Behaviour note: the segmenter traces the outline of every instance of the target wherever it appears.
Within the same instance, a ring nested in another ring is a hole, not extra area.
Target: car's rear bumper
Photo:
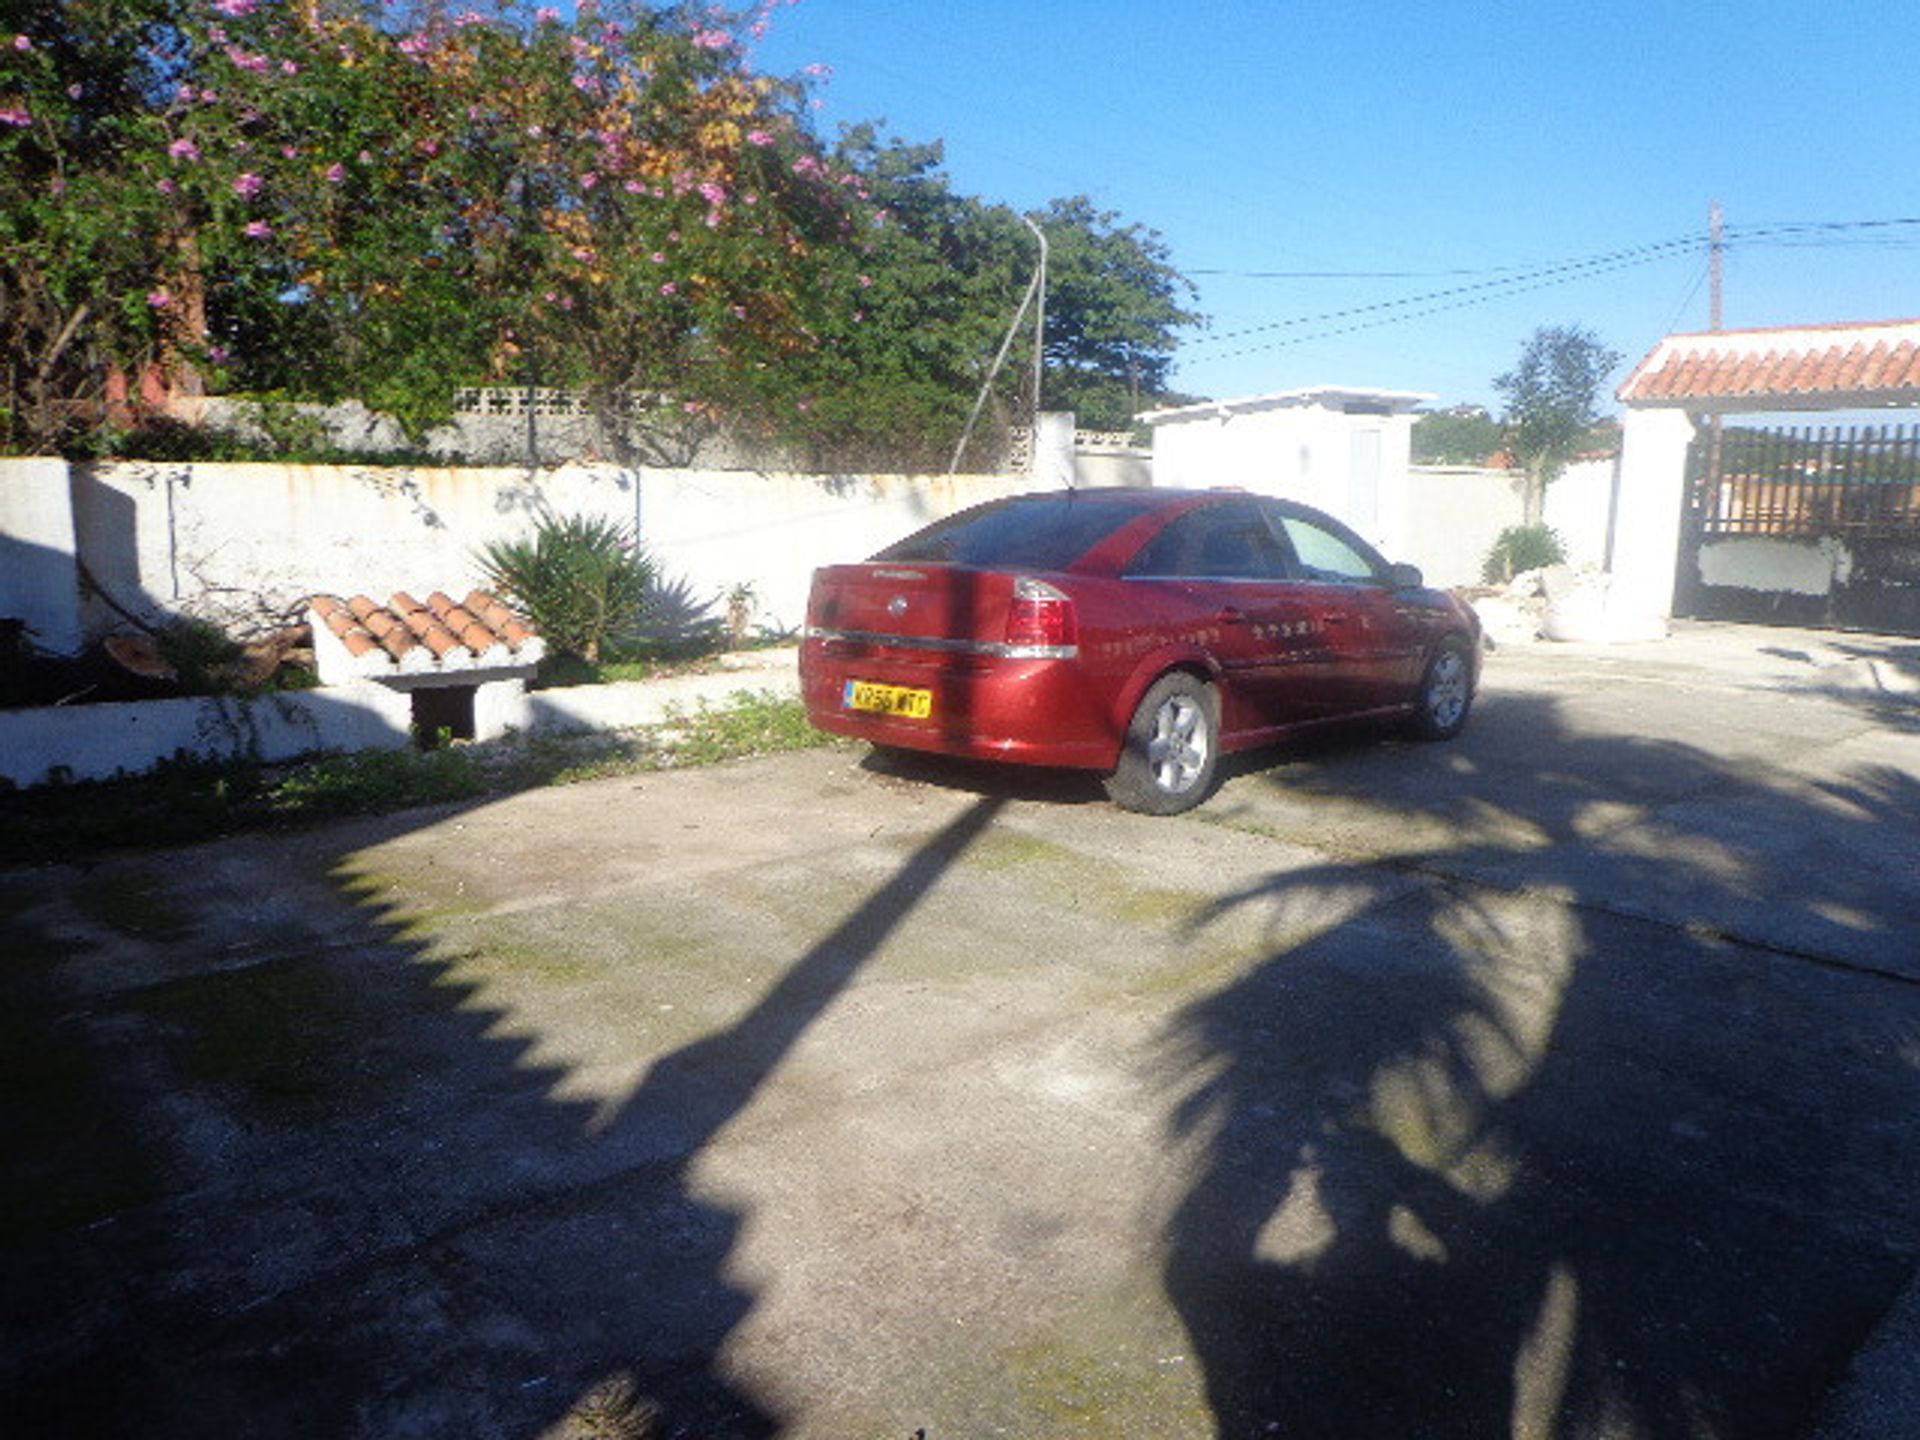
[[[900,649],[810,637],[802,645],[799,667],[803,700],[811,723],[823,731],[885,745],[962,757],[1108,771],[1117,763],[1121,738],[1108,717],[1108,709],[1075,659],[1013,658],[983,653]],[[925,719],[850,710],[846,704],[847,685],[854,681],[928,691],[931,703]]]

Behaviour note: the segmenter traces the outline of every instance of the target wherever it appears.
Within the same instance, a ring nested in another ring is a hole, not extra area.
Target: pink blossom
[[[700,407],[699,402],[691,400],[682,402],[682,407],[683,413],[692,414],[698,413]]]
[[[272,228],[268,222],[256,219],[248,223],[243,230],[244,235],[251,239],[261,240],[271,238],[273,234]]]
[[[370,164],[373,158],[370,151],[364,149],[358,153],[358,159],[361,164]]]
[[[0,109],[0,124],[17,128],[25,128],[31,125],[33,119],[25,106],[8,106]]]
[[[225,364],[231,357],[231,353],[225,346],[216,344],[207,351],[208,359],[215,364]]]
[[[731,307],[731,312],[736,319],[745,320],[747,317],[747,312],[745,307],[741,305],[735,305]]]
[[[813,63],[802,68],[802,73],[812,78],[823,79],[831,77],[833,73],[832,66],[821,63]]]
[[[324,173],[325,179],[334,184],[339,184],[344,181],[346,174],[344,165],[335,161]]]
[[[647,194],[647,188],[644,183],[634,179],[628,179],[622,183],[622,189],[631,194]]]
[[[658,264],[664,264],[667,258],[664,252],[656,251],[649,256],[651,263]]]
[[[674,296],[677,292],[677,285],[673,282],[669,281],[662,284],[659,288],[659,293],[663,296]]]
[[[718,51],[730,48],[733,44],[733,38],[725,31],[714,29],[696,30],[692,38],[693,45],[697,48],[710,51]]]
[[[709,229],[716,229],[721,224],[722,212],[716,208],[708,211],[703,220],[705,227]]]
[[[535,19],[537,24],[556,24],[560,22],[561,16],[559,10],[549,7],[541,7],[535,11]]]
[[[212,105],[218,101],[218,92],[211,88],[203,87],[198,94],[202,104]]]
[[[84,92],[84,88],[80,83],[76,82],[68,86],[66,92],[69,98],[77,101],[81,98]]]
[[[300,71],[300,66],[295,62],[291,60],[283,60],[280,66],[281,72],[285,75],[290,76],[297,75]]]
[[[173,303],[173,298],[166,287],[162,286],[150,291],[145,298],[146,304],[151,308],[157,310],[166,308]]]
[[[581,173],[580,182],[582,188],[588,190],[595,188],[599,182],[600,176],[594,170]]]
[[[31,39],[27,34],[16,34],[12,42],[13,48],[17,51],[24,52],[32,50],[33,46]]]
[[[257,196],[264,188],[265,183],[262,177],[252,172],[244,172],[233,180],[232,188],[235,195],[244,199],[251,199]]]
[[[200,153],[192,139],[185,137],[180,137],[171,142],[168,148],[169,157],[178,161],[194,161],[200,159]]]
[[[795,402],[795,409],[800,413],[806,413],[810,411],[811,407],[811,402],[803,399]]]
[[[266,56],[247,52],[236,45],[226,47],[225,53],[230,62],[238,68],[258,73],[264,73],[269,67],[270,62]]]
[[[719,205],[724,203],[728,193],[724,187],[715,181],[706,181],[697,187],[700,194],[712,205]]]
[[[217,12],[230,18],[242,18],[254,12],[257,7],[257,0],[213,0],[213,7]]]
[[[757,128],[747,132],[746,137],[747,142],[751,145],[762,148],[772,145],[775,139],[767,130]]]
[[[289,145],[284,145],[281,151],[283,158],[291,160],[297,158],[299,152],[296,147]]]
[[[177,188],[174,181],[168,178],[163,178],[156,183],[156,188],[161,194],[168,195],[174,194]]]
[[[56,174],[49,179],[49,192],[56,197],[61,197],[66,193],[67,185],[64,177]]]
[[[869,288],[873,283],[871,277],[865,274],[858,274],[857,281],[861,288]]]

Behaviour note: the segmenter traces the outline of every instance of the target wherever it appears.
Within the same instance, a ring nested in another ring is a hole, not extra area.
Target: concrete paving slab
[[[1726,672],[1616,654],[1495,656],[1481,715],[1456,745],[1330,740],[1244,762],[1207,808],[1171,822],[1118,813],[1083,782],[959,767],[879,767],[848,747],[683,773],[619,778],[479,805],[0,877],[1,1033],[0,1392],[26,1432],[124,1436],[956,1436],[1802,1436],[1825,1414],[1892,1414],[1920,1227],[1920,990],[1892,946],[1913,917],[1916,737],[1873,696],[1796,691],[1770,637]]]

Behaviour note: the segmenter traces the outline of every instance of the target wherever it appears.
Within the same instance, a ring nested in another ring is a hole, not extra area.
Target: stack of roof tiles
[[[1920,401],[1920,320],[1867,324],[1795,327],[1670,336],[1656,346],[1618,389],[1621,401],[1648,403],[1695,401],[1773,401],[1803,404],[1819,400],[1879,403]]]
[[[486,591],[473,590],[459,603],[438,590],[421,602],[405,592],[396,592],[384,606],[361,594],[345,600],[327,594],[309,599],[317,651],[329,648],[322,631],[344,652],[350,673],[357,676],[416,675],[534,666],[545,654],[545,644],[525,621]]]

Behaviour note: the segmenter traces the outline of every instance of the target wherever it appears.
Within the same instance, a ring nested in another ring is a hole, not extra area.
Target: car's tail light
[[[1014,581],[1011,605],[1008,614],[1005,642],[1009,648],[1032,649],[1061,649],[1074,646],[1077,641],[1077,624],[1072,600],[1061,590],[1043,581],[1023,576]]]

